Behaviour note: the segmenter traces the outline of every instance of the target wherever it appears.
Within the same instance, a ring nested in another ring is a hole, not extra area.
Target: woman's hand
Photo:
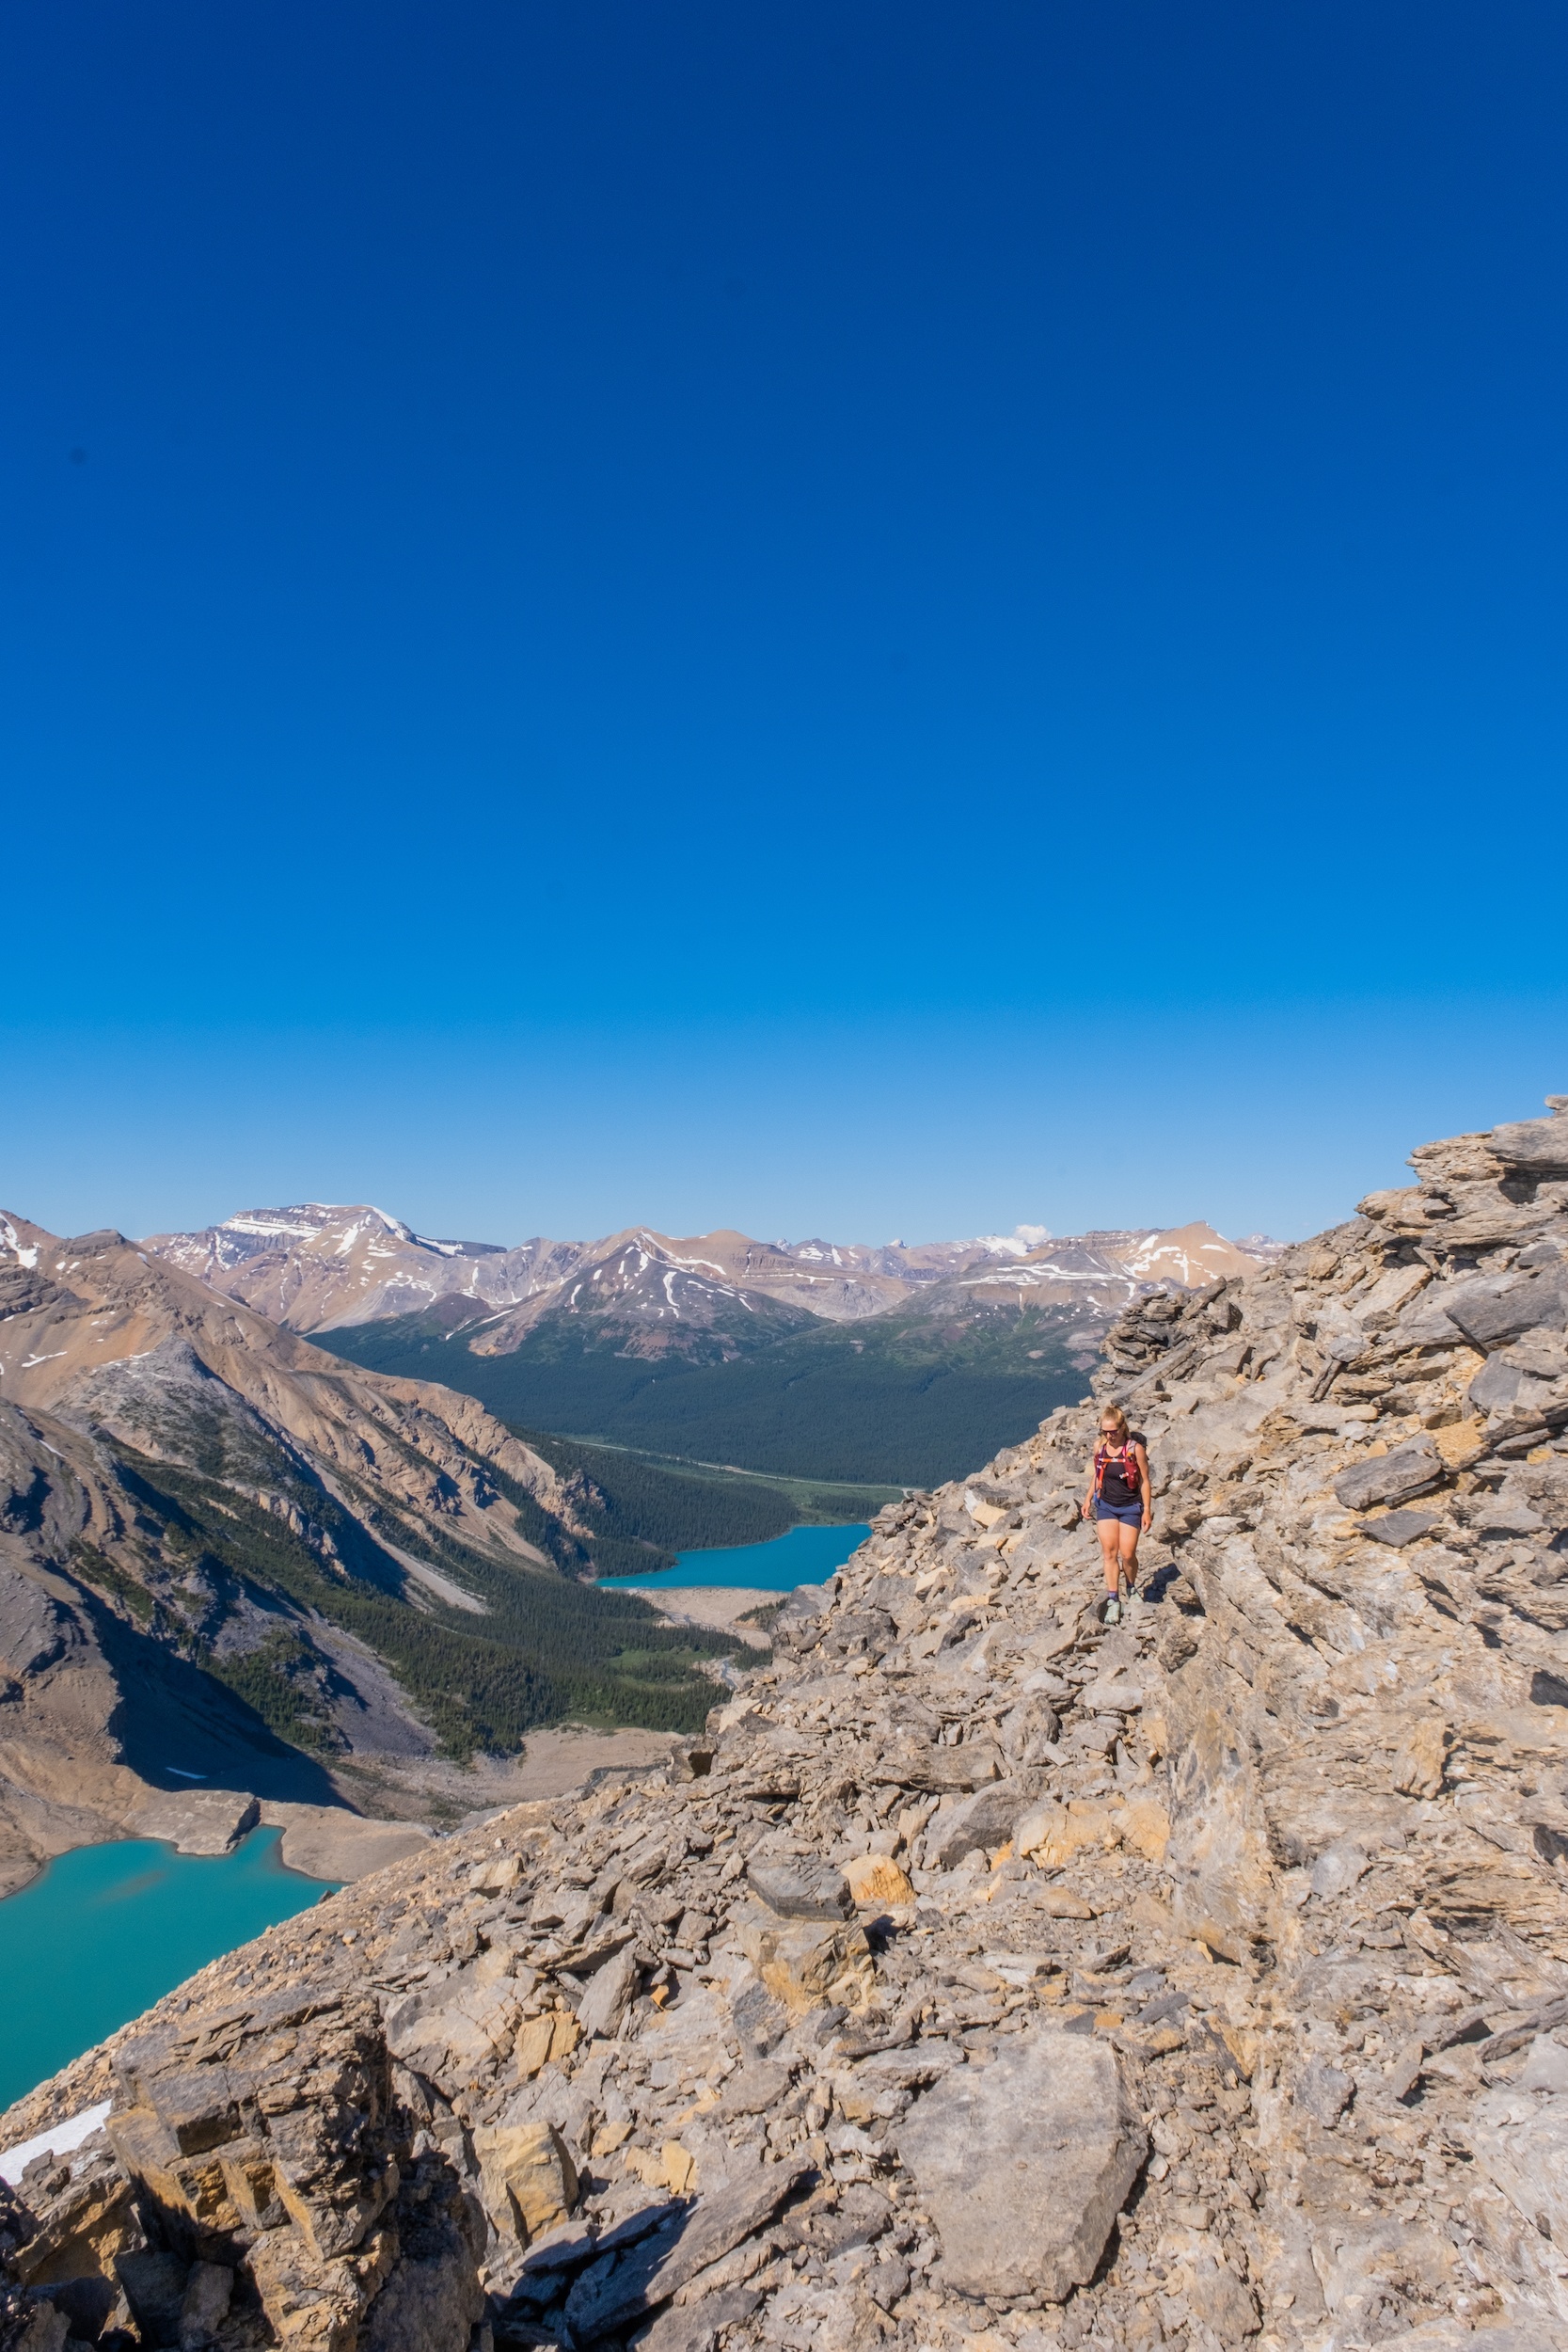
[[[1081,1518],[1086,1521],[1089,1518],[1091,1506],[1089,1499],[1085,1498],[1081,1506]]]
[[[1152,1511],[1146,1507],[1142,1518],[1141,1532],[1146,1534],[1150,1531],[1152,1523]]]

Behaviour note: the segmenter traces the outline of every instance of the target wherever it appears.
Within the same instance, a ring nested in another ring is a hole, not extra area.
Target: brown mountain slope
[[[515,1749],[526,1725],[573,1713],[672,1725],[702,1712],[707,1687],[674,1660],[621,1674],[619,1654],[648,1649],[645,1608],[577,1582],[584,1555],[558,1474],[465,1394],[350,1368],[111,1232],[62,1241],[13,1216],[0,1222],[0,1627],[9,1675],[0,1705],[0,1871],[24,1872],[38,1855],[115,1831],[170,1773],[270,1794],[332,1795],[329,1772],[372,1771],[378,1758]]]
[[[325,1469],[356,1477],[369,1470],[420,1524],[453,1533],[499,1557],[542,1567],[546,1556],[519,1532],[516,1512],[484,1477],[485,1463],[498,1467],[545,1508],[561,1516],[562,1497],[555,1470],[462,1393],[357,1372],[111,1232],[63,1241],[12,1215],[3,1220],[17,1241],[0,1248],[0,1399],[93,1422],[157,1458],[171,1439],[165,1402],[173,1390],[199,1398],[212,1379],[214,1409],[230,1410],[237,1399]]]

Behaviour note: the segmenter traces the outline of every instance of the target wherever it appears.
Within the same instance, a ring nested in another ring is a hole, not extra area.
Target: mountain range
[[[443,1301],[488,1311],[498,1325],[484,1343],[500,1354],[537,1321],[598,1285],[638,1320],[673,1324],[687,1312],[711,1319],[721,1299],[770,1300],[829,1321],[851,1322],[883,1313],[942,1283],[1102,1308],[1114,1299],[1117,1311],[1141,1284],[1170,1279],[1185,1287],[1254,1269],[1280,1248],[1260,1235],[1227,1243],[1208,1225],[1104,1232],[1054,1240],[1042,1228],[1022,1228],[1013,1236],[878,1247],[819,1240],[761,1242],[731,1229],[680,1240],[641,1226],[589,1242],[534,1238],[516,1245],[428,1238],[378,1207],[304,1203],[245,1211],[202,1231],[154,1234],[142,1245],[287,1327],[310,1332],[428,1311]]]
[[[515,1248],[428,1238],[377,1208],[304,1205],[247,1211],[204,1232],[154,1235],[145,1246],[206,1282],[366,1367],[440,1381],[472,1394],[506,1423],[776,1476],[927,1485],[1025,1433],[1057,1404],[1078,1397],[1109,1321],[1133,1298],[1156,1287],[1191,1288],[1256,1270],[1279,1247],[1259,1237],[1236,1245],[1203,1224],[1051,1238],[1042,1230],[911,1247],[757,1240],[730,1230],[681,1240],[641,1227],[586,1244],[536,1238]]]

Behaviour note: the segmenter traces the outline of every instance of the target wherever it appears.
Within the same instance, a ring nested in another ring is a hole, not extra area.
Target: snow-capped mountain
[[[302,1332],[420,1311],[452,1294],[493,1309],[508,1307],[567,1279],[588,1254],[583,1245],[534,1240],[516,1246],[431,1238],[373,1205],[303,1204],[245,1211],[201,1232],[150,1235],[143,1246],[281,1325]]]
[[[643,1329],[655,1349],[658,1330],[731,1328],[742,1347],[748,1324],[776,1332],[800,1314],[845,1324],[885,1313],[953,1283],[979,1297],[1116,1312],[1144,1287],[1190,1287],[1252,1269],[1272,1248],[1257,1236],[1245,1247],[1227,1241],[1204,1223],[1171,1230],[1107,1231],[1053,1239],[1043,1227],[1021,1227],[1014,1234],[921,1244],[853,1245],[815,1238],[765,1242],[727,1229],[683,1240],[639,1227],[590,1243],[535,1238],[515,1246],[431,1238],[372,1205],[304,1204],[245,1211],[203,1232],[152,1235],[145,1246],[215,1288],[297,1332],[319,1331],[435,1310],[449,1327],[473,1327],[472,1344],[484,1353],[503,1353],[548,1314],[613,1315]]]

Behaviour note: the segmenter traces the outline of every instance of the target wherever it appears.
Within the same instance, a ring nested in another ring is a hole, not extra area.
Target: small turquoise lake
[[[39,1878],[0,1904],[0,2102],[2,2108],[142,2011],[205,1963],[321,1899],[326,1884],[285,1868],[278,1856],[279,1830],[257,1829],[229,1856],[190,1858],[155,1840],[120,1841],[77,1849],[53,1860]]]
[[[749,1546],[689,1550],[679,1553],[675,1568],[651,1576],[600,1580],[605,1588],[654,1592],[683,1586],[737,1587],[784,1592],[804,1583],[820,1583],[839,1568],[870,1532],[866,1524],[800,1526],[765,1543]]]

